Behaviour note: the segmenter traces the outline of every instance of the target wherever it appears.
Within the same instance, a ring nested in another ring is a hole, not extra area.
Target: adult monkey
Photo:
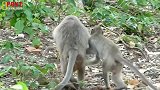
[[[71,78],[71,81],[75,79],[72,77],[73,71],[79,70],[78,71],[78,79],[83,81],[84,75],[85,66],[84,61],[86,53],[86,49],[89,47],[88,42],[90,35],[87,28],[81,23],[79,19],[75,16],[69,15],[71,16],[66,16],[58,26],[57,26],[53,32],[53,36],[55,40],[56,44],[56,46],[60,54],[60,58],[61,70],[64,75],[65,73],[65,75],[62,81],[56,86],[55,90],[61,90],[69,81]]]
[[[143,81],[148,85],[154,90],[159,90],[154,86],[146,79],[144,75],[139,72],[138,69],[131,64],[130,64],[128,60],[125,60],[122,56],[120,51],[116,45],[112,41],[108,39],[103,36],[103,32],[101,28],[99,27],[101,26],[96,26],[91,32],[92,35],[91,36],[89,40],[90,51],[91,50],[92,50],[96,52],[96,56],[97,60],[90,62],[90,65],[91,64],[95,64],[95,62],[100,61],[101,58],[103,63],[102,65],[104,66],[102,66],[103,70],[103,77],[105,81],[106,87],[107,88],[109,88],[109,79],[108,75],[109,76],[108,72],[112,72],[112,79],[116,85],[117,87],[117,89],[127,89],[127,87],[123,81],[121,77],[123,64],[128,66],[129,67],[138,75],[142,78],[142,82]],[[89,64],[89,62],[87,62],[88,64]]]

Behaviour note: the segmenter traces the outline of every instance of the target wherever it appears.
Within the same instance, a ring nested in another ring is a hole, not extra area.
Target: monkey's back
[[[100,34],[96,35],[97,34],[93,35],[92,35],[90,39],[90,42],[93,48],[96,48],[101,58],[103,58],[108,57],[105,55],[114,55],[119,54],[120,51],[119,50],[112,40],[109,39]]]
[[[90,35],[87,29],[80,21],[77,17],[73,16],[69,16],[65,17],[63,21],[57,26],[53,32],[53,36],[55,40],[58,47],[57,48],[61,51],[63,51],[63,49],[68,49],[64,51],[68,51],[68,50],[73,48],[78,50],[81,49],[82,49],[82,52],[84,48],[84,51],[87,47],[88,49],[88,40],[90,36]]]

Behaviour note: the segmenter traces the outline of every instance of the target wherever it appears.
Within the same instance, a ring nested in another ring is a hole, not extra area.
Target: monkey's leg
[[[85,59],[84,55],[80,54],[82,55],[78,55],[77,58],[76,67],[77,65],[76,69],[77,68],[78,77],[78,81],[82,81],[84,78],[85,68],[84,59]],[[74,85],[76,86],[77,90],[79,90],[80,89],[81,90],[81,87],[79,87],[79,84],[82,82],[77,83],[77,81]]]
[[[121,89],[119,90],[123,89],[121,90],[127,90],[127,87],[125,83],[123,82],[121,74],[122,74],[122,70],[123,66],[121,63],[117,62],[116,66],[114,66],[114,69],[112,71],[112,79],[113,81],[116,85],[118,90]]]
[[[78,71],[78,80],[81,81],[84,79],[85,68],[85,64],[84,63],[85,57],[81,56],[79,58],[79,62],[78,66],[79,64]]]
[[[78,80],[81,81],[84,79],[85,66],[83,64],[81,68],[81,69],[78,70]]]
[[[102,70],[103,68],[102,72],[103,70],[103,76],[106,88],[108,90],[110,89],[109,80],[109,71],[110,71],[108,67],[107,69],[107,65],[106,62],[103,62]]]

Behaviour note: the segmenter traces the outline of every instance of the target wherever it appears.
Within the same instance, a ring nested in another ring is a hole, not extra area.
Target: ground
[[[48,81],[57,79],[57,83],[61,80],[63,76],[61,72],[60,73],[60,68],[58,56],[58,53],[55,48],[51,50],[43,55],[43,51],[49,46],[51,46],[55,47],[54,39],[52,37],[51,33],[53,29],[57,26],[50,23],[48,19],[46,25],[48,25],[50,29],[49,34],[41,34],[41,32],[38,36],[40,37],[42,43],[39,49],[39,51],[31,51],[30,53],[27,47],[31,47],[31,42],[28,37],[27,34],[15,35],[13,29],[9,28],[4,28],[0,30],[0,41],[9,40],[24,44],[22,49],[21,47],[23,53],[22,56],[18,56],[17,58],[22,58],[26,63],[31,64],[35,63],[35,64],[43,66],[44,64],[49,63],[54,63],[57,67],[57,69],[53,72],[46,75]],[[144,74],[150,82],[151,82],[156,86],[160,86],[160,54],[153,54],[148,55],[149,60],[146,59],[140,51],[126,47],[124,43],[118,42],[119,38],[115,33],[111,32],[105,32],[105,36],[113,40],[118,46],[122,53],[123,57],[129,60],[132,64],[138,68],[140,72]],[[104,82],[102,76],[101,77],[102,72],[101,63],[99,63],[99,64],[91,66],[87,66],[86,68],[85,77],[83,84],[80,86],[84,88],[84,90],[103,90],[102,87],[104,87]],[[140,78],[131,71],[129,67],[125,66],[124,65],[123,72],[123,79],[128,86],[128,87],[133,89],[136,90],[149,90],[147,86],[142,82]],[[6,87],[8,87],[15,84],[17,80],[17,78],[11,76],[11,74],[8,74],[3,77],[0,78],[0,82],[3,82]],[[155,46],[152,41],[157,37],[154,37],[154,35],[150,41],[152,42],[148,42],[146,49],[150,51],[158,52],[160,51],[160,47]],[[13,62],[11,62],[7,64],[0,64],[0,69],[1,71],[4,67],[12,65]],[[4,55],[11,53],[8,51],[1,51],[0,54],[0,58],[1,60]],[[114,88],[115,86],[113,82],[111,80],[111,87]],[[43,90],[42,88],[43,86],[36,90]],[[33,61],[29,59],[33,58]],[[14,54],[17,55],[19,54]],[[89,88],[91,89],[86,89]]]

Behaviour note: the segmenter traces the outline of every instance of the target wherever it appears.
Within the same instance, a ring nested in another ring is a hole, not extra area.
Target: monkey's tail
[[[143,82],[144,82],[148,85],[154,90],[159,90],[154,86],[152,85],[154,84],[152,84],[146,79],[144,75],[140,73],[136,67],[135,67],[130,63],[129,62],[129,61],[121,57],[117,57],[116,60],[121,60],[119,61],[123,63],[122,64],[129,66],[134,72],[140,76],[141,79],[142,77]]]
[[[73,68],[75,64],[76,59],[78,54],[78,51],[74,49],[70,49],[72,50],[69,50],[68,56],[69,54],[69,59],[67,67],[67,70],[63,79],[56,87],[55,90],[62,90],[64,86],[66,86],[70,79],[73,73]]]

